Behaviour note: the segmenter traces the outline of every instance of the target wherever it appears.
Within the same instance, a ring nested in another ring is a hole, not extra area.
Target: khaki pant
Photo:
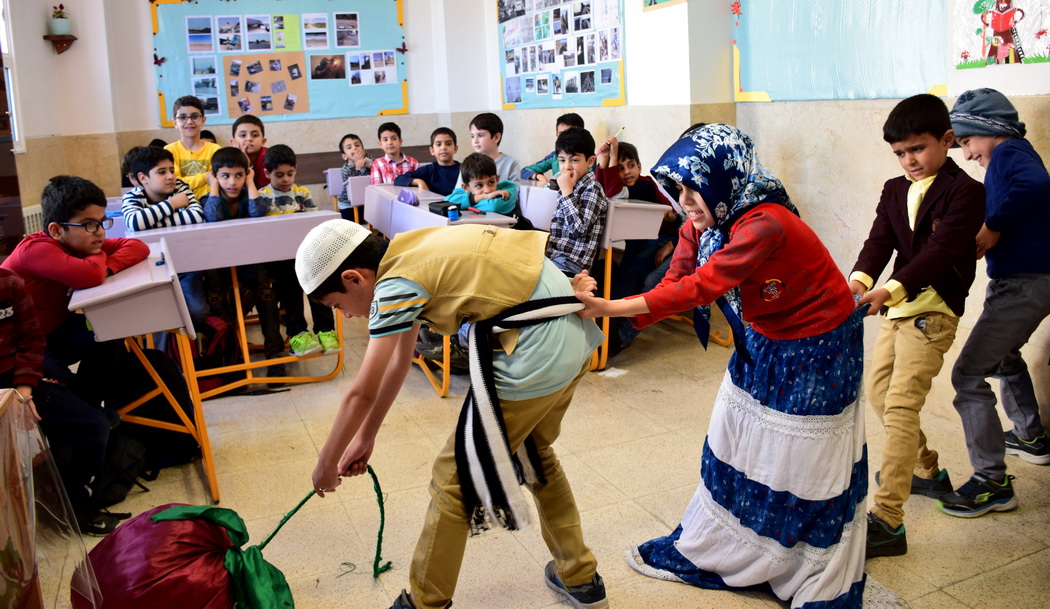
[[[569,385],[549,395],[522,401],[500,401],[511,452],[515,452],[529,435],[535,440],[547,483],[531,489],[538,511],[542,536],[555,560],[560,579],[569,586],[589,583],[596,573],[597,561],[583,540],[580,518],[569,483],[551,446],[559,435],[562,420],[577,385],[589,367],[589,359],[581,372]],[[453,596],[469,532],[455,461],[455,437],[453,433],[435,461],[430,491],[432,496],[421,535],[413,557],[410,573],[412,603],[418,609],[444,608]]]
[[[920,413],[934,378],[942,368],[945,353],[953,343],[959,319],[936,311],[917,316],[897,319],[884,319],[875,343],[872,366],[866,388],[868,400],[883,424],[886,434],[880,473],[881,483],[874,496],[873,513],[893,528],[900,526],[904,518],[903,504],[910,495],[912,474],[928,479],[934,478],[939,472],[937,452],[927,448],[927,440],[920,427]]]

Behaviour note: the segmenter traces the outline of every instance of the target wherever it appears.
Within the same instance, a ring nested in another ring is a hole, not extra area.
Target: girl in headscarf
[[[640,328],[693,306],[697,334],[706,346],[710,303],[717,303],[732,325],[737,345],[717,397],[702,455],[701,481],[678,526],[670,535],[652,540],[628,551],[629,566],[648,576],[714,589],[765,590],[796,607],[860,607],[863,594],[867,476],[864,412],[856,403],[862,376],[862,310],[856,311],[846,280],[817,236],[799,217],[781,182],[758,163],[752,139],[732,126],[711,123],[688,131],[664,153],[651,173],[677,192],[687,218],[668,274],[654,290],[636,297],[611,302],[581,293],[587,316],[628,316]],[[751,325],[743,328],[741,314]]]

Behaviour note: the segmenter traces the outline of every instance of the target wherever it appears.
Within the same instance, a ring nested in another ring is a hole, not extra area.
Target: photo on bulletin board
[[[245,112],[280,120],[307,120],[408,113],[405,29],[402,21],[404,0],[377,2],[362,0],[238,0],[150,0],[154,26],[155,78],[162,126],[172,126],[171,101],[187,94],[201,97],[211,125],[230,124]],[[552,23],[541,15],[528,25],[542,36]],[[540,70],[542,51],[537,45],[535,69]],[[354,95],[346,95],[346,87],[354,87]],[[349,69],[350,55],[354,56],[354,70]],[[532,4],[548,0],[529,0]]]
[[[503,103],[505,107],[538,108],[570,105],[583,106],[619,105],[625,104],[622,52],[623,0],[498,0],[498,32],[500,48]]]
[[[643,10],[646,11],[674,5],[686,2],[686,0],[642,0],[643,4]]]

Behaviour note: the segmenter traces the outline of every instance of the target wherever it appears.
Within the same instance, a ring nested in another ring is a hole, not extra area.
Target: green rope
[[[381,561],[382,541],[385,522],[385,513],[383,496],[379,481],[372,467],[368,465],[367,470],[373,481],[374,488],[380,513],[380,523],[378,532],[375,558],[373,564],[373,578],[378,579],[379,575],[391,569],[391,564],[388,560],[384,565],[380,565]]]
[[[373,578],[378,579],[379,575],[391,569],[393,564],[389,561],[381,565],[382,540],[385,523],[385,512],[383,496],[379,480],[372,467],[368,465],[367,470],[372,479],[380,514],[380,522],[377,537],[376,552],[373,564]],[[257,545],[260,553],[292,516],[298,512],[309,499],[315,495],[317,491],[311,490],[298,504],[297,506],[285,515],[277,526],[262,543]],[[350,570],[343,573],[341,575],[351,572],[355,566],[351,563],[342,563],[350,567]]]

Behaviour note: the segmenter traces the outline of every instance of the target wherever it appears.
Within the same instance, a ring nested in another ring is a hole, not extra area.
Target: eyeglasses
[[[175,117],[175,120],[182,122],[191,121],[195,122],[201,119],[202,115],[198,113],[187,115],[182,114]]]
[[[100,227],[106,230],[112,228],[114,222],[113,218],[106,218],[102,221],[92,220],[80,223],[62,222],[58,224],[65,226],[79,226],[84,228],[86,232],[94,234],[98,231]]]

